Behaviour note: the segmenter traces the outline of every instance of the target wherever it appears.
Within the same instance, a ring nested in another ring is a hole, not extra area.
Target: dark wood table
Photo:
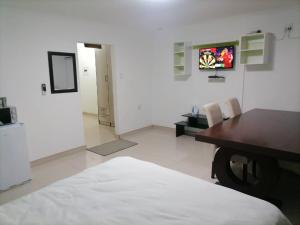
[[[267,194],[276,184],[279,173],[278,160],[284,160],[300,162],[300,112],[279,111],[275,110],[254,109],[241,115],[218,124],[201,132],[196,135],[196,140],[199,141],[214,144],[220,147],[215,155],[213,163],[213,169],[220,183],[225,186],[250,194],[258,196]],[[245,158],[252,165],[252,170],[246,169],[246,175],[244,168],[243,174],[246,178],[241,179],[232,169],[234,155]]]

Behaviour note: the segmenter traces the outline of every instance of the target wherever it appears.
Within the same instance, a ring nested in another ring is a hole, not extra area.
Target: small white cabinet
[[[240,64],[247,65],[257,65],[268,64],[270,60],[270,46],[271,34],[269,33],[256,33],[252,34],[249,34],[241,36],[240,43]]]
[[[24,125],[25,124],[19,123],[10,125],[0,126],[0,190],[4,190],[8,189],[12,186],[19,184],[31,179],[30,170],[30,166],[29,162]]]
[[[191,74],[192,54],[192,48],[190,43],[184,42],[178,42],[174,43],[174,50],[173,48],[174,54],[173,52],[174,64],[173,68],[174,70],[174,76],[178,78],[183,77],[190,76]]]

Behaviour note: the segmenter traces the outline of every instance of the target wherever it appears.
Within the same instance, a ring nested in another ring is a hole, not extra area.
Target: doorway
[[[116,138],[114,125],[115,126],[114,112],[113,93],[112,64],[111,55],[111,45],[104,44],[77,43],[79,75],[81,106],[83,117],[84,128],[86,145],[88,148],[118,139]]]

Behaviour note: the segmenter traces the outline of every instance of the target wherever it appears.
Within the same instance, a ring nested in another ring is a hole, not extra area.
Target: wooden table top
[[[215,144],[222,147],[232,148],[238,150],[251,152],[286,160],[300,161],[300,112],[280,111],[276,110],[254,109],[241,115],[223,122],[205,130],[200,132],[196,136],[196,140],[199,141]]]

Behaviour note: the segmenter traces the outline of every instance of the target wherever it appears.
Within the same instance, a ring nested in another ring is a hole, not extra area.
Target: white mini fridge
[[[0,190],[6,190],[15,185],[20,184],[31,179],[30,166],[28,154],[24,124],[20,123],[15,124],[0,126]]]

